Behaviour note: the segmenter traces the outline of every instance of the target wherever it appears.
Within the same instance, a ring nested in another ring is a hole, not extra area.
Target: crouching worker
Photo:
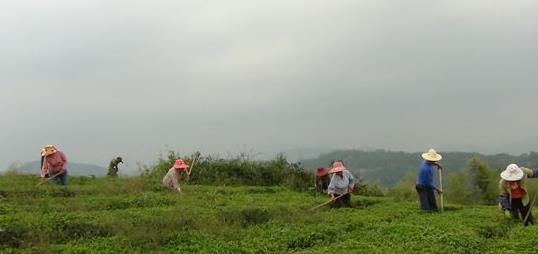
[[[181,159],[177,159],[179,160],[176,160],[172,168],[170,168],[168,172],[164,177],[162,181],[164,186],[171,190],[177,190],[180,194],[181,190],[179,184],[179,179],[181,175],[181,174],[185,174],[188,180],[190,173],[187,169],[190,167]]]
[[[107,175],[110,177],[116,178],[118,177],[118,173],[119,169],[118,168],[118,164],[121,163],[123,164],[123,161],[121,157],[117,157],[117,158],[112,159],[109,164],[108,171]]]
[[[328,193],[333,201],[330,208],[339,208],[343,206],[352,207],[351,202],[351,194],[353,191],[355,183],[355,180],[352,174],[344,167],[343,163],[339,162],[335,162],[332,168],[329,173],[333,174],[330,181],[328,188]]]
[[[317,169],[315,176],[316,181],[315,184],[317,192],[322,193],[327,193],[327,190],[330,182],[330,178],[328,172],[325,168],[321,167]]]
[[[500,174],[501,178],[499,183],[500,201],[500,208],[504,211],[506,216],[511,217],[515,220],[528,220],[524,221],[526,227],[529,223],[534,224],[534,220],[530,210],[531,210],[531,206],[526,184],[527,178],[534,178],[538,177],[538,170],[533,170],[523,167],[519,167],[515,164],[511,164]]]
[[[43,163],[40,174],[42,178],[42,182],[43,182],[48,173],[49,181],[56,181],[60,183],[65,190],[67,182],[67,159],[65,155],[62,151],[57,150],[55,146],[51,145],[46,145],[43,149]]]

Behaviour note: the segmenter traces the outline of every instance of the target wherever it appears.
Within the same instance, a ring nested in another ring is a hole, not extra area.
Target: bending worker
[[[499,183],[500,201],[500,206],[507,216],[511,216],[514,220],[518,220],[528,218],[524,222],[526,227],[529,223],[534,224],[534,220],[530,210],[531,210],[531,206],[528,193],[526,186],[526,182],[528,178],[534,178],[538,177],[538,170],[533,170],[523,167],[519,167],[515,164],[511,164],[500,174],[501,178]]]

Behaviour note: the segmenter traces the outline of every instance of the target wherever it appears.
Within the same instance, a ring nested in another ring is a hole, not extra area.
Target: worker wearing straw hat
[[[67,182],[67,159],[64,153],[58,150],[55,146],[51,145],[47,145],[42,149],[43,162],[40,174],[41,177],[44,178],[48,175],[50,176],[49,180],[59,181],[65,190]]]
[[[351,194],[353,191],[355,183],[355,180],[352,174],[347,170],[342,162],[338,161],[333,163],[333,166],[329,173],[332,174],[331,180],[328,187],[328,193],[334,201],[331,206],[333,208],[338,208],[344,206],[351,207]]]
[[[422,157],[424,161],[421,166],[418,176],[417,175],[416,189],[419,197],[420,207],[423,211],[428,212],[433,212],[438,210],[435,197],[434,191],[436,191],[441,194],[442,192],[434,183],[433,177],[435,172],[434,167],[441,169],[441,165],[438,163],[443,157],[434,150],[435,149],[430,149],[427,153],[423,153]]]
[[[168,172],[164,177],[162,181],[164,186],[171,190],[177,190],[180,194],[181,192],[179,182],[180,174],[185,173],[188,177],[190,173],[187,169],[189,168],[189,164],[188,166],[182,159],[177,159],[174,164],[172,168],[170,168]]]
[[[515,164],[511,164],[500,174],[501,178],[499,183],[500,201],[500,206],[507,216],[511,216],[515,220],[523,219],[526,226],[530,223],[534,224],[534,220],[530,211],[531,207],[530,201],[526,185],[527,178],[534,178],[538,177],[538,170],[532,170],[524,167],[520,167]]]

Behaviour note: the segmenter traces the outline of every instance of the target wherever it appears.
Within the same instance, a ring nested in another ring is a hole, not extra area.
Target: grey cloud
[[[291,148],[328,146],[336,148],[373,147],[416,151],[431,146],[492,152],[502,151],[515,153],[537,148],[535,131],[538,123],[534,113],[538,61],[535,43],[538,38],[538,5],[533,1],[452,1],[448,2],[410,1],[396,3],[391,1],[201,1],[57,1],[45,3],[41,1],[4,1],[0,9],[0,32],[8,39],[0,42],[1,87],[0,112],[5,123],[0,137],[9,148],[1,151],[0,167],[16,159],[31,160],[44,143],[57,143],[77,161],[104,164],[113,154],[120,153],[132,161],[150,161],[161,151],[169,148],[187,152],[198,150],[221,152],[253,149],[269,154]]]

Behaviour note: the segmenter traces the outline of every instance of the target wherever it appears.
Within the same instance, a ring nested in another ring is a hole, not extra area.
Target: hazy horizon
[[[378,0],[364,1],[340,0],[328,2],[319,0],[285,1],[135,1],[73,0],[29,1],[7,0],[0,3],[0,30],[5,40],[0,41],[0,83],[0,116],[3,121],[1,136],[0,169],[13,162],[37,160],[43,144],[56,144],[73,161],[106,166],[111,158],[121,154],[132,168],[139,162],[149,163],[170,149],[186,155],[195,151],[216,154],[251,152],[270,157],[279,152],[297,149],[323,148],[338,149],[381,149],[416,152],[434,147],[441,151],[468,151],[517,154],[538,150],[537,86],[538,74],[538,1],[413,1],[398,2]]]

